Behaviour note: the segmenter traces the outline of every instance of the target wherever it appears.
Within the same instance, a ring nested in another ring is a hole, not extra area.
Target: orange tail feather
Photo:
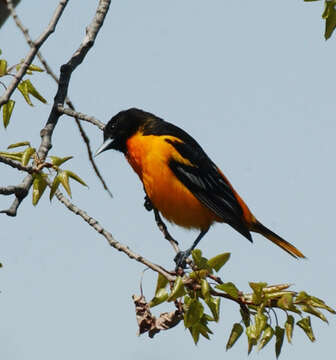
[[[262,224],[260,222],[256,221],[256,222],[251,229],[251,231],[256,232],[262,235],[268,239],[288,253],[292,256],[297,259],[300,258],[306,258],[297,248],[267,228]]]

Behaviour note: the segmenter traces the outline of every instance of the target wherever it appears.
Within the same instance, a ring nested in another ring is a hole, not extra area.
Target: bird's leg
[[[176,264],[176,270],[180,267],[184,269],[186,267],[186,263],[187,259],[191,254],[191,253],[198,244],[205,234],[208,232],[209,228],[202,230],[190,248],[184,251],[179,251],[175,257],[174,260]]]
[[[180,251],[178,246],[178,242],[169,234],[166,224],[163,221],[158,211],[154,206],[153,208],[155,217],[155,221],[156,221],[158,227],[163,234],[166,240],[168,240],[176,252],[177,253]]]

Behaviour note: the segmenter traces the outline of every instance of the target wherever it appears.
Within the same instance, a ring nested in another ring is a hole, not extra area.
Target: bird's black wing
[[[243,221],[243,211],[238,201],[226,179],[222,175],[215,164],[209,158],[201,148],[195,148],[192,144],[166,139],[174,147],[184,159],[188,160],[189,164],[182,163],[174,158],[170,160],[169,165],[176,177],[192,192],[195,197],[225,222],[232,226],[243,235],[252,241],[251,235]]]

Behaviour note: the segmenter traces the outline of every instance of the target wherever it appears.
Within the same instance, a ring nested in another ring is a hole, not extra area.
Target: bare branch
[[[83,113],[79,112],[77,112],[69,108],[64,108],[64,107],[59,105],[57,109],[58,109],[59,112],[78,119],[86,121],[96,126],[101,130],[103,131],[105,126],[105,124],[101,122],[97,119],[92,116],[89,116]]]
[[[3,95],[0,99],[0,107],[5,103],[7,103],[10,97],[25,74],[27,69],[34,59],[39,49],[47,39],[54,31],[59,20],[62,14],[64,9],[68,2],[68,0],[61,0],[58,5],[48,26],[44,32],[40,36],[33,44],[20,69],[14,76],[14,78],[7,88],[7,89]],[[9,8],[12,12],[14,7],[10,7],[9,3]]]
[[[20,190],[15,192],[15,199],[9,209],[0,211],[0,212],[12,217],[16,216],[17,212],[17,210],[23,200],[28,194],[28,193],[33,181],[33,179],[31,175],[27,175],[24,179],[21,184],[16,187]]]
[[[88,156],[96,175],[101,182],[104,188],[110,196],[110,197],[114,197],[113,196],[101,174],[100,173],[98,168],[94,160],[89,138],[83,128],[78,118],[75,118],[76,123],[79,129],[80,133],[87,148]]]
[[[105,238],[111,246],[127,255],[128,257],[137,261],[143,264],[154,271],[159,273],[166,277],[169,281],[173,281],[177,278],[168,272],[168,271],[146,259],[142,256],[135,253],[126,246],[122,244],[115,240],[111,233],[106,230],[100,225],[98,221],[89,215],[83,210],[79,208],[68,200],[58,189],[55,194],[58,200],[68,208],[72,212],[77,215],[78,215],[92,227],[100,234],[105,237]]]
[[[10,195],[15,194],[21,191],[21,190],[20,186],[16,186],[10,185],[11,186],[4,187],[0,187],[0,194],[3,195]]]

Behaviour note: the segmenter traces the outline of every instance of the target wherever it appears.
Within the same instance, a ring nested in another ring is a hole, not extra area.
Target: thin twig
[[[96,126],[101,130],[103,131],[105,126],[105,124],[100,121],[92,116],[87,115],[83,113],[75,111],[69,108],[64,108],[63,106],[59,105],[57,109],[58,109],[59,112],[78,119],[86,121]]]
[[[68,2],[68,0],[61,0],[58,5],[49,24],[37,40],[33,43],[29,52],[23,62],[18,72],[14,76],[14,78],[7,88],[5,92],[0,98],[0,106],[8,102],[12,94],[25,74],[29,66],[34,59],[39,49],[48,38],[55,30],[57,24],[62,14],[64,9]],[[12,12],[13,7],[9,8]]]
[[[142,256],[134,252],[124,245],[115,240],[111,233],[106,230],[100,225],[98,221],[89,215],[83,210],[79,208],[71,202],[58,190],[57,190],[55,194],[58,200],[68,208],[72,212],[77,215],[78,215],[92,227],[100,234],[105,237],[105,238],[111,246],[127,255],[128,257],[137,261],[143,264],[154,271],[160,273],[170,281],[175,281],[176,277],[172,275],[166,270],[160,266],[153,263]]]
[[[110,197],[114,197],[113,196],[101,174],[100,173],[98,168],[94,160],[92,150],[90,145],[90,141],[80,122],[76,117],[75,120],[79,130],[84,142],[86,145],[89,159],[91,163],[96,175],[100,181],[102,183],[103,187],[110,196]]]

